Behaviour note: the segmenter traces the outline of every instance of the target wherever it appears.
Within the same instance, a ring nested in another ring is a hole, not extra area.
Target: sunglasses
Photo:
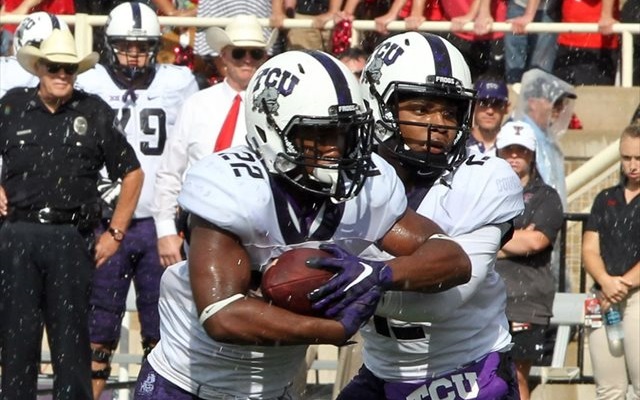
[[[507,106],[507,102],[502,100],[492,99],[484,99],[478,101],[478,105],[479,107],[490,108],[499,109],[503,108]]]
[[[265,50],[261,49],[255,49],[237,48],[233,48],[231,52],[232,59],[239,60],[244,59],[248,51],[251,58],[256,61],[260,60],[264,58],[266,54]]]
[[[53,63],[52,63],[47,62],[43,63],[48,73],[54,74],[58,72],[62,69],[66,74],[71,75],[75,74],[78,70],[79,66],[78,64]]]

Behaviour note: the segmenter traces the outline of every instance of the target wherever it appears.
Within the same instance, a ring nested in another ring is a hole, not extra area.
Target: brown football
[[[306,248],[298,248],[286,252],[276,259],[263,275],[261,286],[262,293],[265,298],[277,306],[302,315],[323,316],[318,312],[313,310],[307,295],[312,291],[328,281],[334,274],[327,270],[308,267],[305,262],[310,258],[325,257],[331,257],[330,253],[318,249]]]

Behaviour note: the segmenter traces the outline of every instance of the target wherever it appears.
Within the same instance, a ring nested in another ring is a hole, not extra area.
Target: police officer
[[[3,162],[2,189],[0,193],[0,214],[7,217],[0,230],[0,307],[2,354],[2,399],[36,400],[37,377],[43,325],[47,328],[54,372],[54,399],[92,399],[88,326],[88,299],[92,272],[115,253],[124,236],[140,193],[143,175],[134,152],[120,129],[112,109],[99,98],[73,89],[76,76],[94,66],[98,58],[97,53],[78,58],[73,35],[68,31],[56,29],[39,47],[24,46],[17,55],[20,65],[41,80],[35,89],[20,88],[9,91],[0,101],[0,152]],[[92,233],[99,219],[98,195],[96,185],[100,170],[105,165],[111,180],[122,179],[122,190],[108,230],[96,239]]]

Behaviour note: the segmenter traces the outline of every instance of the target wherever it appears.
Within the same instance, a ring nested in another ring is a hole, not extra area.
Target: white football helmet
[[[55,15],[40,11],[28,15],[21,21],[16,30],[13,39],[13,54],[16,55],[20,48],[28,44],[30,45],[39,46],[44,39],[48,38],[54,29],[69,30],[68,25]]]
[[[129,79],[133,79],[152,70],[155,63],[155,58],[160,44],[161,34],[161,29],[157,15],[150,7],[145,4],[137,2],[129,2],[119,4],[110,12],[107,20],[105,32],[106,46],[111,52],[108,58],[108,66],[113,70],[120,73]],[[117,58],[118,50],[115,44],[124,41],[138,41],[147,42],[148,46],[147,61],[145,67],[138,67],[120,64]]]
[[[376,47],[367,62],[361,78],[363,95],[370,104],[376,121],[375,138],[381,146],[393,153],[400,163],[407,165],[421,177],[438,177],[445,169],[451,169],[463,161],[466,156],[466,140],[470,132],[475,102],[475,92],[472,85],[469,68],[461,52],[449,42],[439,36],[427,33],[407,32],[387,38]],[[404,141],[400,129],[401,124],[424,126],[428,129],[452,129],[448,127],[398,120],[398,102],[409,97],[422,97],[432,99],[443,98],[458,103],[457,132],[452,147],[443,154],[434,154],[411,151]]]
[[[370,155],[372,144],[372,116],[363,101],[356,78],[339,60],[321,51],[290,51],[275,56],[263,64],[255,73],[247,88],[245,98],[248,143],[258,154],[270,173],[282,177],[302,189],[329,197],[335,202],[342,202],[354,197],[360,190],[371,167]],[[328,137],[336,134],[341,155],[329,157],[323,156],[317,149]],[[311,140],[315,147],[301,146],[302,135],[307,145]]]

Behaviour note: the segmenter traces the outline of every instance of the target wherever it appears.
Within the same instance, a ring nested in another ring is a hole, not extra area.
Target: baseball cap
[[[477,97],[479,100],[490,99],[494,99],[502,101],[508,101],[508,91],[506,83],[502,80],[496,79],[486,79],[480,78],[475,82],[474,88],[477,92]]]
[[[536,146],[536,141],[535,134],[532,127],[527,122],[521,121],[511,121],[504,124],[497,135],[496,144],[496,148],[501,149],[513,145],[518,145],[535,152]]]

